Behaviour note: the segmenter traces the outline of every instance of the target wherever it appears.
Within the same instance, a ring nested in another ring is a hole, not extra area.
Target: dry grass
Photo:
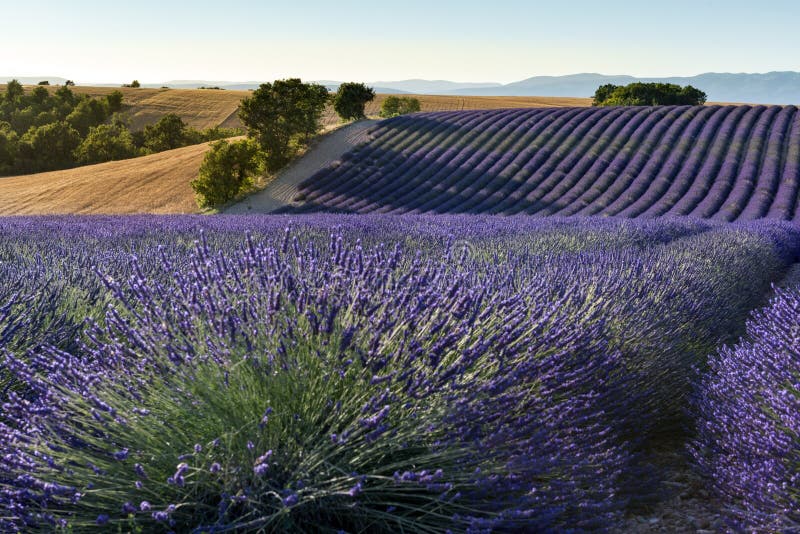
[[[66,170],[4,178],[0,178],[0,215],[89,214],[123,214],[146,213],[166,214],[199,212],[190,181],[196,178],[208,145],[201,144],[133,159],[112,162]]]
[[[169,113],[176,113],[189,125],[196,128],[207,128],[217,126],[232,127],[243,127],[237,116],[239,101],[250,95],[250,91],[183,89],[160,89],[74,86],[72,90],[76,93],[95,97],[107,95],[116,89],[123,92],[125,105],[135,131]],[[520,97],[408,95],[420,99],[422,111],[449,111],[471,109],[521,108],[538,107],[591,106],[591,99],[558,97]],[[365,109],[368,116],[377,117],[382,103],[388,95],[380,94]],[[325,113],[323,121],[326,127],[341,122],[330,106]],[[52,94],[56,87],[48,87]],[[26,90],[31,90],[34,86],[26,86]],[[4,86],[0,84],[0,91],[4,91]]]

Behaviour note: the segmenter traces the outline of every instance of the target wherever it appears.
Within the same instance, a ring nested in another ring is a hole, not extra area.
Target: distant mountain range
[[[671,83],[694,86],[706,92],[710,101],[773,104],[800,104],[800,72],[787,71],[760,74],[740,73],[708,73],[687,77],[642,78],[624,75],[609,75],[586,73],[562,76],[538,76],[507,84],[491,83],[462,83],[443,80],[428,80],[416,79],[396,81],[380,81],[367,84],[380,93],[409,94],[430,94],[476,96],[550,96],[591,97],[600,85],[611,83],[621,85],[638,81]],[[191,80],[175,80],[157,84],[142,84],[143,87],[197,88],[202,86],[236,90],[256,89],[261,82],[242,82]],[[54,77],[26,77],[18,79],[23,83],[33,84],[46,79],[52,84],[63,83],[66,79]],[[329,80],[319,80],[330,89],[335,90],[341,82]],[[87,85],[112,86],[116,84],[95,84],[81,83]],[[0,82],[8,81],[12,77],[0,77]]]

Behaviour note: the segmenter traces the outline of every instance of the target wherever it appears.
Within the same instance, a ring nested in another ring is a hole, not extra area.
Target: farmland
[[[800,123],[796,107],[737,106],[665,107],[651,108],[572,108],[537,110],[502,110],[420,114],[383,121],[370,132],[371,141],[347,154],[337,166],[321,170],[298,188],[303,204],[286,210],[297,212],[327,211],[353,213],[478,213],[546,215],[604,215],[629,217],[688,216],[729,221],[767,217],[788,220],[800,218]]]
[[[717,531],[793,532],[799,524],[800,360],[796,345],[800,330],[800,116],[795,106],[732,106],[596,108],[567,107],[432,111],[355,126],[331,165],[297,165],[317,171],[294,190],[278,176],[271,215],[176,215],[188,207],[187,183],[206,149],[200,145],[100,166],[0,180],[0,210],[18,213],[70,213],[74,215],[0,218],[0,511],[0,531],[17,531],[473,532],[627,531],[671,499],[698,501],[708,512],[707,525]],[[679,505],[667,530],[693,531],[698,520]],[[131,213],[125,217],[74,214]]]
[[[202,129],[218,126],[234,128],[243,127],[237,116],[238,104],[252,93],[248,91],[201,89],[165,89],[74,86],[72,90],[77,94],[93,97],[103,97],[117,90],[123,92],[123,101],[133,129],[140,129],[169,113],[176,114],[191,127]],[[474,109],[527,108],[577,106],[591,106],[591,99],[585,98],[551,97],[517,97],[412,95],[420,100],[421,110],[425,112],[440,111],[454,111]],[[388,95],[378,94],[365,110],[368,116],[377,116],[383,102]],[[341,121],[330,107],[322,118],[325,127],[337,124]],[[0,91],[4,90],[4,85],[0,84]],[[33,89],[29,85],[26,90]]]

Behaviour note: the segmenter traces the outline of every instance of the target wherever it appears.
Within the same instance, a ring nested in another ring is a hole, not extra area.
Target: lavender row
[[[747,337],[732,347],[725,347],[710,359],[711,369],[701,386],[696,408],[699,414],[698,433],[693,450],[699,465],[724,500],[732,528],[738,531],[781,532],[794,532],[800,529],[800,345],[800,285],[779,290],[769,306],[754,313],[747,325]]]
[[[281,212],[399,213],[468,213],[654,216],[668,213],[726,220],[751,220],[765,217],[793,220],[797,209],[800,158],[795,145],[800,117],[795,106],[717,106],[705,108],[675,107],[635,109],[594,108],[590,109],[514,110],[426,113],[378,124],[379,137],[345,156],[340,164],[321,171],[301,185],[298,206],[283,208]]]

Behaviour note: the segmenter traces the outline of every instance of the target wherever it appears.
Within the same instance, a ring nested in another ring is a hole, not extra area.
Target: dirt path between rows
[[[278,175],[266,188],[223,210],[222,213],[231,214],[268,213],[292,203],[293,198],[298,194],[298,185],[318,171],[332,164],[356,146],[368,140],[367,132],[378,120],[361,120],[338,129],[325,135],[319,140],[301,157]]]

